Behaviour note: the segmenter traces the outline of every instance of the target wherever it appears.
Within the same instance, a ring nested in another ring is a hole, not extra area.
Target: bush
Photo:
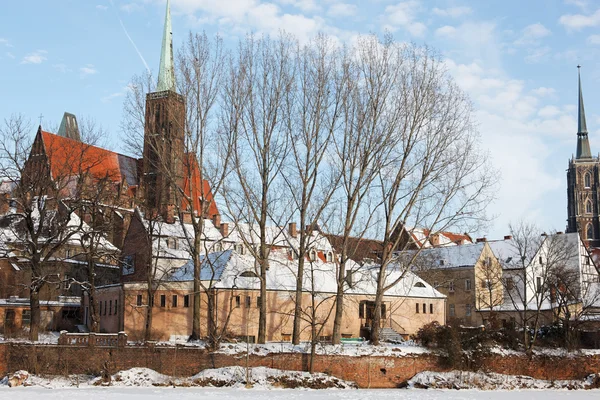
[[[418,330],[417,334],[413,336],[413,340],[425,347],[431,348],[437,346],[437,335],[438,331],[441,327],[437,321],[435,321],[425,325]]]

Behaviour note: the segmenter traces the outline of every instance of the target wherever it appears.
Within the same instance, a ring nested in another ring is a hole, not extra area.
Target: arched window
[[[593,212],[592,207],[592,202],[589,200],[587,200],[586,203],[586,213],[592,214],[591,213]]]
[[[326,255],[327,262],[333,262],[333,253],[331,252],[327,252],[327,257]]]
[[[584,177],[584,184],[585,188],[590,188],[591,186],[591,174],[588,172],[587,172]]]
[[[586,237],[589,241],[589,239],[593,239],[594,237],[593,225],[590,222],[587,226],[586,233]]]
[[[418,282],[414,284],[414,287],[424,288],[426,287],[424,283],[420,282]]]
[[[309,260],[312,261],[316,261],[317,257],[317,253],[314,249],[309,252]]]

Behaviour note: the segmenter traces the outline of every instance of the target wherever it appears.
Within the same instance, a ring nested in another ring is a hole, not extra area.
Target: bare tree
[[[266,339],[267,310],[266,305],[266,272],[268,268],[269,240],[267,236],[267,225],[271,222],[279,226],[280,222],[275,216],[275,212],[281,205],[281,191],[276,190],[280,184],[283,162],[288,152],[288,138],[285,134],[284,116],[286,103],[290,101],[293,87],[294,67],[293,50],[297,44],[289,36],[281,35],[278,39],[249,37],[239,45],[238,63],[230,79],[234,81],[228,92],[228,96],[236,96],[232,103],[242,106],[241,110],[228,108],[225,118],[228,123],[230,138],[227,143],[234,144],[232,162],[234,172],[227,188],[226,205],[233,221],[247,223],[258,239],[256,246],[249,245],[255,242],[252,237],[241,237],[259,266],[260,290],[261,301],[258,328],[258,343],[264,343]]]
[[[81,206],[79,201],[83,178],[97,164],[87,145],[63,148],[60,141],[53,141],[43,144],[41,126],[38,130],[37,140],[32,143],[30,137],[30,127],[21,116],[14,116],[4,122],[0,132],[0,147],[2,174],[13,181],[16,187],[12,195],[15,206],[4,217],[8,227],[3,231],[6,240],[12,242],[21,259],[31,272],[29,286],[31,314],[30,340],[38,340],[41,319],[40,300],[40,291],[49,283],[57,284],[62,282],[56,270],[56,264],[61,257],[60,251],[81,229],[83,222],[73,223],[74,214]]]
[[[286,103],[287,111],[284,117],[293,162],[287,163],[283,176],[287,186],[287,191],[292,198],[293,210],[297,210],[300,227],[297,247],[291,247],[297,252],[298,266],[296,273],[296,283],[295,304],[292,343],[298,344],[300,339],[304,270],[310,236],[313,229],[317,227],[320,219],[338,185],[340,174],[328,164],[327,158],[331,153],[329,146],[334,134],[341,122],[342,114],[342,103],[346,100],[348,75],[345,66],[345,54],[337,50],[332,40],[324,35],[320,35],[311,42],[294,52],[294,60],[296,64],[296,82],[294,96]]]
[[[399,251],[406,250],[408,245],[400,246],[407,224],[427,227],[430,234],[452,227],[467,227],[471,230],[484,219],[484,211],[492,196],[492,189],[496,178],[479,146],[479,138],[471,121],[471,104],[467,97],[444,71],[442,63],[430,49],[412,45],[397,44],[387,38],[382,44],[375,37],[367,37],[360,43],[359,52],[365,74],[361,78],[365,85],[382,81],[367,92],[379,95],[375,98],[380,106],[374,117],[374,129],[387,148],[385,165],[376,173],[383,217],[381,227],[383,251],[377,272],[377,284],[374,316],[371,326],[371,341],[378,345],[381,325],[381,303],[386,292],[401,281],[420,251],[414,251],[412,257],[399,259],[394,255]],[[392,275],[392,269],[403,273]]]

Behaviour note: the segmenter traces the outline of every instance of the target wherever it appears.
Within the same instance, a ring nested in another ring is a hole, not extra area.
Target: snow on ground
[[[418,374],[408,381],[408,388],[445,389],[469,389],[492,390],[538,389],[592,389],[598,386],[598,375],[590,375],[585,381],[577,380],[559,380],[551,381],[535,379],[527,376],[521,376],[505,375],[494,373],[471,372],[455,370],[447,372],[439,372],[425,371]]]
[[[379,346],[374,346],[366,342],[359,342],[343,343],[338,345],[324,344],[318,344],[316,348],[316,353],[322,355],[364,356],[368,355],[379,356],[395,356],[399,357],[414,354],[429,353],[428,349],[416,345],[411,341],[395,344],[383,344]],[[270,353],[310,353],[310,343],[302,343],[296,346],[288,342],[273,343],[263,344],[250,344],[248,347],[250,354],[261,355],[266,355]],[[247,349],[247,343],[224,343],[217,352],[227,354],[239,354],[246,353]]]
[[[50,331],[44,332],[39,332],[39,340],[34,343],[43,344],[58,344],[58,340],[60,336],[60,332]],[[11,342],[16,342],[31,343],[26,336],[14,338],[6,338],[0,334],[0,341]],[[27,332],[24,332],[24,336],[28,334]]]
[[[556,400],[596,400],[598,396],[598,391],[536,390],[508,391],[497,391],[483,392],[475,390],[462,390],[458,391],[446,390],[401,390],[393,389],[340,391],[293,390],[256,390],[234,389],[180,388],[106,388],[78,389],[75,394],[73,389],[64,389],[48,390],[41,388],[32,388],[0,389],[0,399],[8,399],[19,398],[35,400],[73,400],[74,397],[88,400],[198,400],[292,400],[362,400],[366,399],[389,400],[413,400],[417,398],[421,400],[505,400],[509,398],[513,400],[529,400],[533,399]]]
[[[134,368],[116,373],[112,375],[109,383],[101,377],[96,377],[83,375],[61,376],[40,376],[30,375],[24,383],[25,387],[39,387],[53,389],[103,387],[109,386],[116,387],[213,387],[244,388],[246,384],[246,369],[241,367],[225,367],[216,369],[208,369],[188,378],[174,378],[147,368]],[[249,374],[251,386],[257,389],[296,388],[329,389],[350,389],[357,388],[355,384],[321,373],[316,373],[312,375],[307,372],[287,371],[262,367],[249,368]],[[0,389],[8,386],[8,379],[4,378],[0,382]]]

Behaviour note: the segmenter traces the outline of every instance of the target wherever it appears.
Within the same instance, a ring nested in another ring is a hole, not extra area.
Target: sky
[[[276,34],[283,28],[304,41],[322,31],[348,44],[360,34],[391,32],[398,41],[409,41],[430,46],[438,51],[448,71],[471,98],[483,146],[501,177],[495,200],[488,208],[491,224],[476,234],[493,239],[508,234],[508,224],[522,219],[534,222],[544,231],[565,230],[566,221],[566,170],[569,159],[576,150],[577,114],[577,65],[581,64],[582,83],[592,154],[600,153],[600,0],[403,0],[172,0],[174,47],[179,47],[189,32],[220,33],[228,46],[233,46],[247,32]],[[120,143],[123,100],[131,77],[148,69],[157,73],[166,0],[22,0],[3,2],[0,18],[0,121],[20,113],[32,121],[32,137],[39,122],[45,127],[58,126],[65,111],[94,120],[106,130],[109,147],[116,151],[126,151]]]

